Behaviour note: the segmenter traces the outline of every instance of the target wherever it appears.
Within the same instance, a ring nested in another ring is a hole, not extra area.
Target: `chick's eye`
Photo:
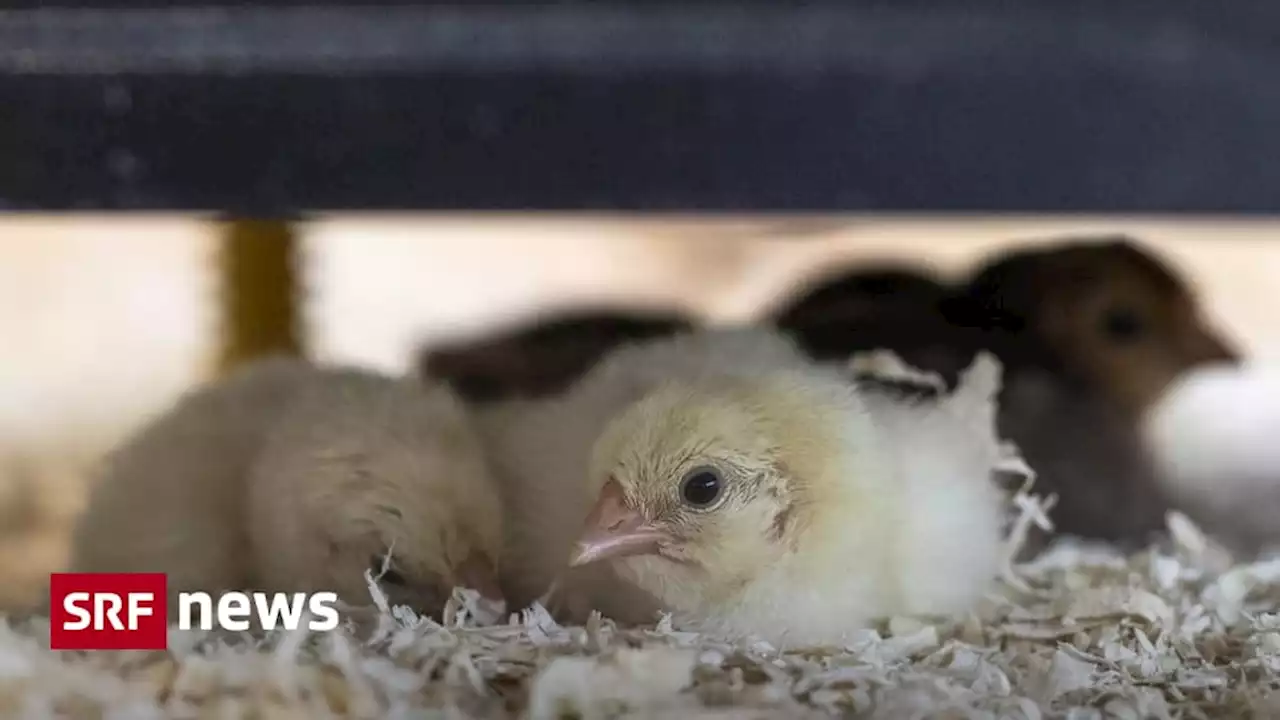
[[[1102,331],[1108,339],[1118,342],[1129,342],[1141,336],[1144,323],[1137,313],[1128,308],[1114,307],[1104,313],[1101,319]]]
[[[714,503],[720,496],[723,490],[723,480],[718,471],[710,468],[699,468],[687,474],[681,484],[681,494],[684,501],[694,507],[707,507]]]

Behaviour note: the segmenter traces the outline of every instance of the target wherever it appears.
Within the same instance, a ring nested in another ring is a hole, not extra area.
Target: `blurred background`
[[[1075,233],[1129,233],[1192,280],[1212,321],[1252,359],[1280,360],[1280,329],[1271,299],[1280,279],[1280,223],[1189,219],[1059,218],[899,218],[882,216],[664,217],[449,214],[318,217],[297,227],[296,258],[298,336],[292,340],[310,357],[400,373],[409,371],[423,342],[464,338],[541,309],[608,300],[641,306],[683,308],[711,321],[747,321],[832,264],[907,258],[958,276],[999,249]],[[234,283],[228,225],[183,216],[12,216],[0,220],[0,401],[0,604],[11,606],[33,599],[50,571],[64,562],[69,525],[82,506],[87,473],[102,453],[194,385],[214,377],[236,359],[228,345],[235,334]],[[273,243],[258,236],[256,248],[270,248]]]
[[[401,374],[418,366],[421,346],[463,342],[540,312],[585,305],[680,310],[709,322],[744,323],[784,306],[833,270],[857,271],[891,260],[919,262],[961,285],[1011,247],[1123,232],[1190,282],[1190,294],[1125,248],[1013,266],[959,322],[1021,363],[1019,391],[1002,394],[1001,421],[1063,497],[1058,516],[1086,535],[1140,542],[1163,521],[1167,488],[1226,532],[1248,525],[1247,546],[1276,540],[1280,456],[1270,452],[1280,420],[1280,376],[1220,378],[1208,394],[1168,392],[1230,345],[1249,363],[1280,363],[1280,326],[1273,306],[1280,270],[1278,206],[1280,101],[1274,3],[1022,3],[636,1],[400,3],[175,0],[165,3],[18,3],[0,21],[0,196],[0,350],[0,610],[37,600],[48,573],[60,567],[95,464],[114,446],[189,390],[256,356],[279,351]],[[957,339],[918,283],[823,298],[800,330],[836,344],[900,339],[925,345]],[[1040,296],[1000,318],[1017,328],[986,326],[988,306]],[[295,222],[221,222],[211,211],[231,217],[286,217]]]

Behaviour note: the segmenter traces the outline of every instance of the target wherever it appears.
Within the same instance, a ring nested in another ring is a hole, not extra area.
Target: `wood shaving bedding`
[[[1029,563],[1016,565],[975,613],[956,619],[891,618],[849,646],[779,653],[766,643],[730,643],[674,629],[665,617],[649,627],[622,628],[596,615],[584,627],[558,625],[540,605],[497,621],[472,591],[458,590],[440,623],[390,606],[370,577],[374,605],[339,632],[310,636],[304,631],[278,631],[261,638],[173,630],[167,652],[55,652],[47,650],[48,621],[38,618],[0,624],[0,718],[42,718],[365,718],[802,718],[838,715],[862,718],[1280,718],[1280,559],[1234,564],[1184,517],[1172,516],[1170,543],[1127,557],[1104,548],[1059,543]],[[1021,514],[1035,515],[1040,506],[1023,498]]]

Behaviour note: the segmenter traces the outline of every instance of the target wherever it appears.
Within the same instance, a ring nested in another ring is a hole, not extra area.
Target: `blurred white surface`
[[[1195,519],[1217,535],[1270,546],[1280,545],[1280,401],[1280,364],[1256,361],[1243,368],[1229,367],[1206,367],[1187,374],[1172,386],[1147,416],[1143,429],[1166,489],[1175,500],[1194,510]]]
[[[50,572],[59,568],[67,556],[70,525],[83,503],[86,472],[100,455],[151,414],[163,409],[180,393],[206,376],[215,332],[214,288],[208,271],[215,243],[208,227],[191,221],[159,218],[58,218],[7,218],[0,222],[0,317],[0,559],[0,609],[19,607],[36,599]]]
[[[202,377],[212,348],[215,327],[214,288],[209,270],[215,240],[208,227],[188,220],[156,219],[59,218],[4,219],[0,231],[6,239],[0,247],[0,337],[4,338],[0,364],[0,444],[54,448],[67,443],[109,443],[136,419],[167,404],[171,397]]]
[[[693,243],[635,226],[556,220],[533,222],[518,218],[475,219],[447,217],[426,223],[392,219],[334,220],[313,224],[306,233],[306,285],[310,288],[305,315],[310,348],[316,358],[371,365],[390,371],[405,370],[417,347],[426,339],[468,332],[483,323],[498,322],[554,304],[581,301],[618,300],[655,305],[686,305],[711,293],[724,292],[738,276],[740,250],[724,240],[706,236]]]

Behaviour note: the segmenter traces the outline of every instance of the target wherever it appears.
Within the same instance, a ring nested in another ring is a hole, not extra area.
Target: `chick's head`
[[[371,600],[364,572],[370,569],[390,601],[427,613],[439,610],[455,586],[469,587],[500,601],[495,574],[502,537],[500,503],[477,439],[466,424],[460,403],[440,388],[422,388],[413,382],[395,383],[374,377],[334,375],[300,402],[277,427],[250,477],[250,532],[262,582],[293,585],[295,590],[332,590],[352,605],[365,605]]]
[[[329,557],[326,565],[334,573],[334,581],[357,586],[365,584],[359,569],[368,568],[391,603],[407,605],[419,611],[433,613],[441,608],[455,585],[474,589],[495,602],[503,599],[497,584],[497,563],[501,538],[496,498],[483,481],[488,479],[479,474],[453,475],[454,483],[425,483],[421,486],[380,481],[365,482],[362,487],[353,487],[342,497],[333,497],[332,502],[342,504],[327,515],[333,520],[329,532]]]
[[[998,337],[996,349],[1012,372],[1027,366],[1051,370],[1102,393],[1131,416],[1142,415],[1183,372],[1203,364],[1236,360],[1236,352],[1206,319],[1188,282],[1160,259],[1126,236],[1070,240],[1031,249],[1015,251],[990,263],[972,279],[961,304],[961,323],[982,325]]]
[[[783,567],[812,536],[814,510],[819,503],[845,504],[857,482],[839,482],[863,470],[840,437],[849,427],[848,404],[856,401],[844,383],[832,382],[817,398],[816,386],[797,376],[782,373],[764,380],[723,380],[710,385],[668,384],[639,401],[609,424],[593,448],[590,478],[598,493],[570,562],[573,566],[609,560],[618,574],[676,610],[698,611],[742,596],[765,569]]]

